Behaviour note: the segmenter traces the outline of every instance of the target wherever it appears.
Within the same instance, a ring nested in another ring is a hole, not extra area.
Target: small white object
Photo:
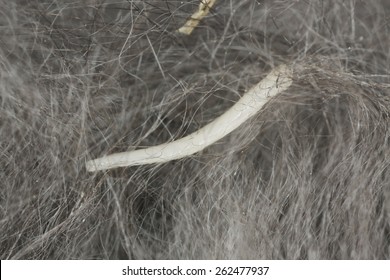
[[[253,87],[226,112],[212,122],[195,132],[181,139],[172,142],[134,151],[117,153],[86,162],[86,169],[91,172],[119,167],[133,166],[156,163],[162,163],[188,156],[198,152],[222,138],[234,130],[258,112],[270,98],[287,89],[292,83],[292,71],[287,65],[281,65],[273,70],[261,81]]]
[[[200,3],[198,10],[192,15],[182,27],[178,29],[178,32],[189,36],[198,25],[201,20],[207,15],[214,4],[215,4],[216,0],[201,0]]]

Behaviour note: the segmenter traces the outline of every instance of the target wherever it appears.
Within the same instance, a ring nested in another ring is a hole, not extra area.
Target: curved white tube
[[[255,115],[271,97],[287,89],[292,83],[292,70],[285,65],[282,65],[272,70],[262,81],[253,87],[226,112],[212,122],[195,132],[181,139],[172,142],[134,151],[117,153],[86,162],[86,169],[91,172],[95,171],[121,167],[166,162],[188,156],[200,151],[222,138],[234,130],[251,117]]]

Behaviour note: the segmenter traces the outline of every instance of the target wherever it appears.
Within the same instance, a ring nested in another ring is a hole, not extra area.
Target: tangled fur
[[[355,0],[313,1],[219,0],[189,37],[176,32],[199,6],[199,0],[181,1],[90,0],[84,1],[55,0],[50,1],[0,0],[0,213],[0,259],[390,259],[390,21],[390,3],[386,0],[361,1]],[[193,132],[223,113],[248,89],[263,78],[271,68],[285,62],[294,68],[294,82],[289,90],[275,98],[256,116],[240,128],[198,154],[168,163],[124,168],[93,174],[86,172],[85,162],[100,155],[147,147],[177,139]]]

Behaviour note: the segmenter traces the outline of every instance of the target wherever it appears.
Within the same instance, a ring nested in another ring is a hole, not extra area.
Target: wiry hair
[[[198,7],[200,0],[158,0],[16,1],[0,0],[0,213],[0,258],[5,259],[355,259],[390,259],[390,21],[390,2],[386,0],[359,1],[353,0],[313,1],[219,0],[190,35],[178,34],[178,30]],[[85,168],[86,161],[107,154],[142,148],[171,141],[189,134],[210,122],[234,104],[243,93],[281,62],[294,68],[293,85],[285,92],[273,98],[259,114],[220,141],[193,156],[167,163],[115,169],[89,174]]]

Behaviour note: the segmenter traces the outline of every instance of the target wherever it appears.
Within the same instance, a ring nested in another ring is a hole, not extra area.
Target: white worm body
[[[200,151],[222,138],[234,130],[247,120],[256,114],[270,98],[287,89],[292,83],[292,72],[286,65],[282,65],[272,70],[262,81],[253,87],[226,112],[212,122],[195,132],[185,137],[175,141],[134,151],[117,153],[86,162],[86,169],[91,172],[119,167],[131,166],[156,163],[162,163],[188,156]]]
[[[190,35],[193,31],[198,25],[201,20],[207,15],[214,4],[215,4],[216,0],[202,0],[204,1],[200,1],[200,4],[198,9],[182,27],[178,29],[178,32],[183,34]]]

